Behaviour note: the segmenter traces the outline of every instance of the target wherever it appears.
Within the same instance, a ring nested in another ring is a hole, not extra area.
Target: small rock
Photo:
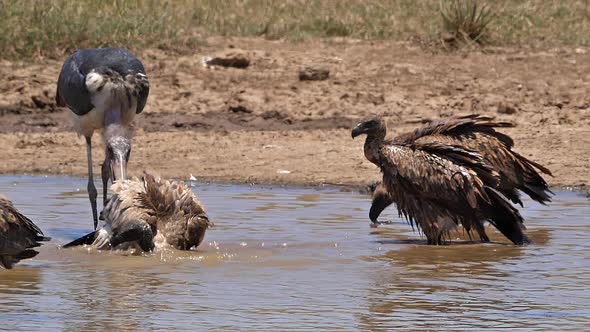
[[[250,60],[247,55],[239,51],[233,50],[232,51],[223,53],[219,55],[213,56],[207,56],[203,58],[202,62],[205,67],[217,66],[238,68],[242,69],[247,68],[250,64]]]
[[[328,67],[323,65],[309,65],[300,68],[298,72],[299,80],[303,81],[307,80],[314,81],[319,81],[329,79],[330,71]]]
[[[272,111],[267,111],[261,114],[261,117],[266,120],[272,119],[276,119],[280,120],[285,119],[288,117],[286,115],[278,111],[274,110]]]
[[[42,99],[45,99],[38,96],[32,96],[31,98],[36,107],[42,109],[46,107],[47,105],[46,101]]]
[[[280,174],[290,174],[291,172],[287,170],[277,170],[277,173]]]
[[[234,104],[236,105],[229,105],[228,110],[235,113],[253,113],[253,110],[250,109],[243,105],[239,104]]]
[[[374,95],[370,93],[367,96],[367,101],[371,103],[376,106],[380,105],[386,102],[383,94]]]
[[[448,33],[447,34],[446,32],[441,34],[441,38],[444,42],[449,44],[452,43],[456,42],[456,38],[457,39],[455,35]]]
[[[504,114],[512,114],[516,113],[517,109],[513,106],[508,104],[500,103],[497,108],[497,113]]]

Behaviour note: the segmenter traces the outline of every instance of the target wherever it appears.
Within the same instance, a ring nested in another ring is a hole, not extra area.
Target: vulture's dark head
[[[372,115],[366,118],[365,118],[358,123],[352,130],[352,139],[362,134],[373,135],[384,135],[386,131],[386,126],[385,122],[381,116],[376,115]]]
[[[372,204],[369,212],[369,216],[370,220],[374,223],[378,223],[378,218],[382,211],[386,208],[393,203],[393,199],[387,190],[383,183],[377,183],[375,187],[374,191],[372,195]]]

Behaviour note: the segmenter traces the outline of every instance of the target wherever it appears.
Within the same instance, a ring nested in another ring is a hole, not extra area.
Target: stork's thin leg
[[[91,137],[86,137],[87,150],[88,170],[88,183],[87,188],[92,210],[94,225],[94,229],[96,230],[98,223],[98,217],[96,199],[97,201],[97,191],[94,184],[93,175],[92,160]]]
[[[102,165],[101,168],[101,174],[103,186],[103,210],[100,214],[99,218],[100,220],[104,220],[103,212],[104,212],[104,208],[106,207],[107,203],[108,182],[110,177],[110,170],[108,158],[105,158],[105,160]]]

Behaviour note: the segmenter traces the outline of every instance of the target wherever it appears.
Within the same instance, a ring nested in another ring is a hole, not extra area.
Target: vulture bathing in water
[[[12,202],[0,196],[0,267],[7,269],[11,269],[13,265],[20,260],[34,257],[39,253],[32,248],[40,246],[41,242],[51,240],[47,237],[44,237],[43,233],[30,219],[23,215],[13,206]]]
[[[108,201],[104,210],[105,224],[102,228],[65,245],[64,248],[86,244],[100,250],[118,249],[122,250],[137,249],[147,253],[155,248],[171,247],[182,250],[188,250],[199,245],[203,241],[206,230],[212,225],[204,208],[190,188],[182,181],[165,181],[146,173],[141,179],[136,178],[125,181],[116,181],[112,186],[113,195]]]
[[[515,244],[531,243],[524,231],[523,218],[509,200],[522,206],[518,191],[526,193],[534,200],[543,204],[550,201],[550,193],[547,184],[536,170],[551,175],[549,170],[512,150],[513,140],[507,135],[497,132],[494,127],[512,127],[511,123],[494,121],[493,118],[477,115],[458,116],[429,124],[412,132],[400,135],[392,139],[386,139],[386,124],[380,116],[371,116],[360,122],[352,131],[353,138],[362,134],[367,135],[363,151],[367,159],[382,169],[384,182],[376,186],[369,215],[372,223],[378,223],[377,218],[384,209],[392,203],[396,203],[400,216],[404,216],[412,226],[416,225],[426,236],[429,244],[441,244],[445,235],[460,223],[470,235],[473,228],[483,242],[490,241],[484,230],[484,222],[488,221]]]

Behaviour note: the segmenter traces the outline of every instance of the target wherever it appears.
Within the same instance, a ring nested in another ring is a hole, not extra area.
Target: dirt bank
[[[590,185],[590,49],[561,49],[531,52],[521,49],[489,49],[485,52],[457,53],[432,53],[409,44],[389,42],[308,42],[298,44],[258,39],[212,39],[191,56],[172,56],[156,50],[147,50],[140,56],[146,65],[151,84],[151,92],[146,109],[138,118],[130,171],[135,174],[144,169],[151,169],[165,176],[186,178],[192,174],[198,178],[222,181],[311,184],[326,183],[352,185],[363,184],[379,179],[379,171],[363,157],[361,140],[350,139],[350,127],[361,117],[369,113],[385,114],[392,134],[409,130],[429,119],[474,112],[492,115],[516,123],[518,127],[505,131],[516,139],[516,150],[550,168],[556,176],[547,180],[553,185],[578,186]],[[0,61],[0,139],[3,149],[0,173],[44,173],[83,175],[86,169],[84,142],[70,130],[69,110],[54,107],[55,83],[62,61],[43,60],[36,63]],[[244,53],[252,60],[248,69],[210,69],[202,66],[202,57],[230,48]],[[300,65],[320,63],[330,68],[330,79],[323,81],[299,81],[297,75]],[[103,155],[99,142],[94,158],[97,166]]]

